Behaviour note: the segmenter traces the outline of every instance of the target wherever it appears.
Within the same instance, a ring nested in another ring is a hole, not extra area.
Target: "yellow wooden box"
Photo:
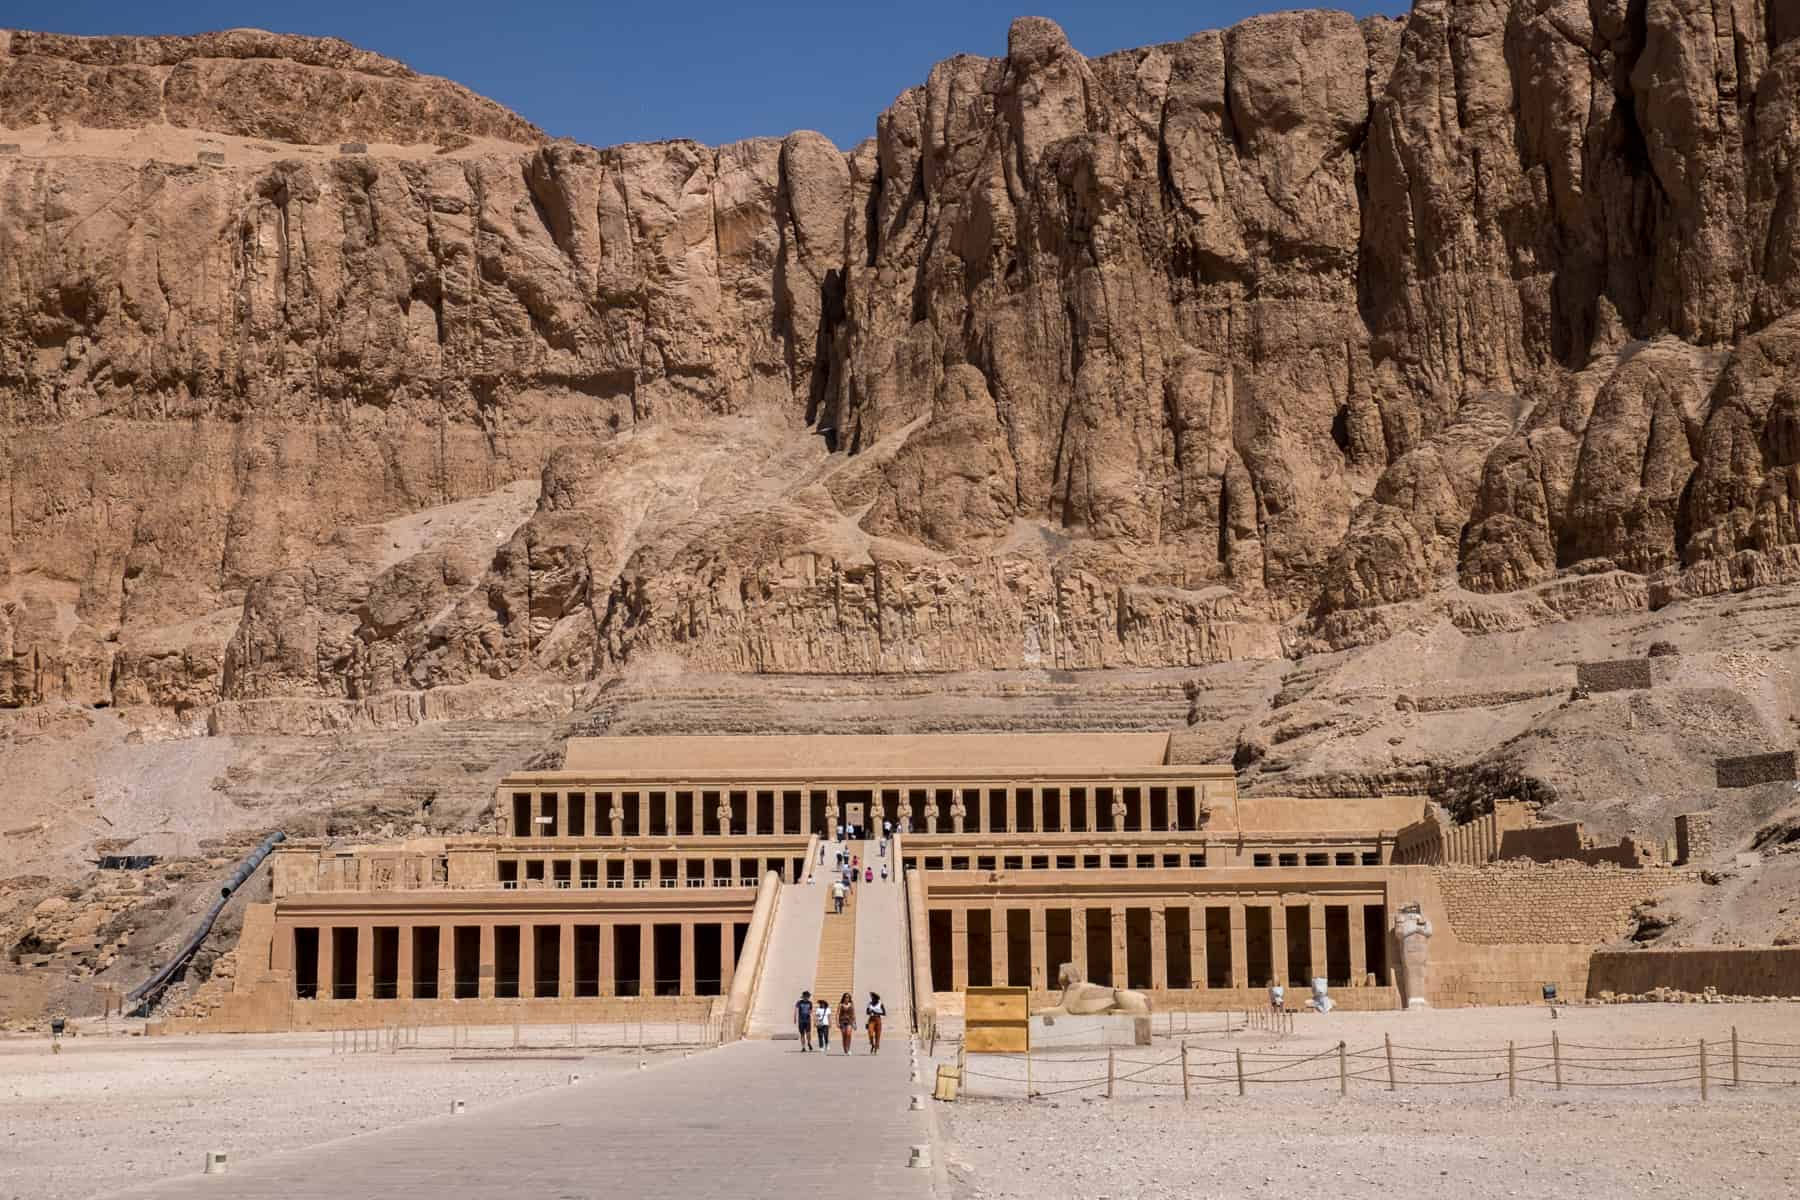
[[[1029,1047],[1030,989],[1022,987],[968,987],[964,993],[964,1050],[970,1053],[1028,1053]]]

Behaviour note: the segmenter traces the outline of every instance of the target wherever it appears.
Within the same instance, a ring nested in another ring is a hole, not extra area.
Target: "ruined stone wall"
[[[1673,871],[1642,872],[1565,864],[1505,864],[1481,868],[1443,867],[1437,873],[1437,880],[1451,925],[1460,941],[1477,945],[1537,944],[1604,944],[1622,937],[1630,928],[1632,907],[1672,884],[1691,877],[1689,873]]]
[[[1623,995],[1638,995],[1659,987],[1695,993],[1711,988],[1724,995],[1800,997],[1800,946],[1781,947],[1749,947],[1658,949],[1595,952],[1592,957],[1586,994],[1591,998],[1606,992]]]
[[[1796,752],[1789,750],[1777,752],[1717,759],[1716,764],[1717,786],[1721,788],[1745,788],[1767,783],[1794,780],[1800,777],[1797,773]]]
[[[1650,662],[1647,658],[1578,663],[1576,670],[1578,687],[1590,693],[1649,688],[1653,686],[1653,681]]]
[[[1708,813],[1688,813],[1677,816],[1675,824],[1676,834],[1676,864],[1681,865],[1703,863],[1711,858],[1714,848],[1712,829],[1712,815]]]

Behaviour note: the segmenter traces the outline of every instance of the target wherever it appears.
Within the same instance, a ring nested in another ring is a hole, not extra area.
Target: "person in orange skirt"
[[[872,1053],[879,1053],[885,1009],[878,993],[871,992],[869,1002],[865,1008],[866,1027]]]

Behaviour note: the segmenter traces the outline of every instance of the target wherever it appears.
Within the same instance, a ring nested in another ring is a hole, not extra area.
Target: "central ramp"
[[[814,988],[825,908],[829,901],[829,871],[818,867],[816,861],[808,866],[806,883],[788,884],[781,887],[771,934],[745,1037],[763,1039],[798,1035],[793,1008],[802,990]]]

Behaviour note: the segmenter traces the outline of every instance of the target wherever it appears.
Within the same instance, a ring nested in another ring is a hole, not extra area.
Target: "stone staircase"
[[[830,884],[822,886],[824,913],[812,990],[815,998],[822,996],[835,1005],[843,993],[854,990],[857,947],[859,895],[867,885],[859,884],[849,890],[842,913],[834,913]],[[821,879],[828,880],[830,875],[829,865],[820,874]],[[850,843],[853,853],[861,853],[860,843]]]

